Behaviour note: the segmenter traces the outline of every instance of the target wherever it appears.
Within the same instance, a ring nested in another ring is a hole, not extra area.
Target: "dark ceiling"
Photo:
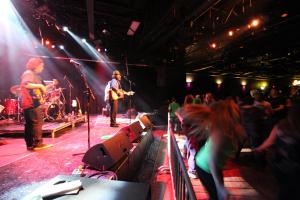
[[[121,61],[126,54],[129,63],[139,63],[157,67],[163,63],[173,67],[185,67],[186,72],[202,73],[216,76],[221,75],[225,76],[255,78],[279,78],[300,76],[300,41],[299,37],[300,13],[297,1],[288,0],[172,0],[85,0],[15,0],[14,2],[24,19],[33,30],[37,30],[37,25],[43,29],[54,29],[66,25],[75,33],[83,37],[88,37],[91,43],[102,48],[108,48],[111,58],[116,61]],[[132,20],[139,21],[140,25],[133,36],[128,36],[127,32]],[[261,22],[258,27],[250,28],[246,25],[254,18],[258,18]],[[230,38],[228,34],[229,29],[235,34]],[[216,42],[216,48],[211,48],[212,42]]]

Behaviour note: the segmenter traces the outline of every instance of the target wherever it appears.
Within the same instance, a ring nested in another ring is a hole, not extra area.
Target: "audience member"
[[[225,189],[223,179],[222,171],[226,161],[231,157],[234,156],[240,143],[245,136],[244,131],[240,123],[240,113],[237,104],[230,100],[216,102],[211,105],[211,111],[205,109],[203,105],[198,108],[192,106],[192,110],[188,107],[184,107],[180,112],[184,122],[189,121],[189,126],[192,127],[191,133],[186,134],[188,135],[192,134],[198,141],[208,135],[208,138],[203,146],[201,147],[196,156],[196,168],[198,176],[208,192],[211,199],[227,199],[229,195],[228,191]],[[205,117],[200,117],[205,113]]]
[[[181,129],[179,128],[180,124],[179,121],[175,113],[176,113],[176,112],[180,107],[181,106],[177,103],[175,98],[173,98],[172,97],[171,102],[168,107],[168,111],[170,114],[170,118],[171,128],[173,132],[177,132]]]
[[[292,106],[289,111],[287,117],[274,126],[269,136],[262,145],[254,149],[256,152],[260,152],[270,148],[270,165],[273,171],[275,176],[278,180],[280,189],[279,194],[279,199],[295,199],[299,197],[300,179],[300,119],[299,115],[300,111],[300,98],[298,97],[292,101]]]

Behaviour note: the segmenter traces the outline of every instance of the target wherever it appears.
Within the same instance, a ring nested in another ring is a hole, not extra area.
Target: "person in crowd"
[[[206,132],[205,128],[202,129],[202,127],[205,127],[209,118],[210,113],[210,109],[205,106],[197,104],[187,104],[179,109],[176,113],[181,123],[183,133],[187,138],[184,146],[188,163],[188,173],[189,177],[194,179],[198,177],[197,174],[196,169],[195,156],[201,146],[203,146],[207,138],[208,133]],[[201,126],[195,126],[195,124],[201,124]]]
[[[193,103],[196,104],[201,104],[202,102],[201,97],[198,93],[193,100]]]
[[[24,113],[25,123],[25,132],[24,136],[26,144],[28,150],[37,150],[45,148],[52,146],[43,144],[42,132],[43,118],[43,114],[41,106],[44,102],[43,97],[46,93],[47,89],[39,75],[44,69],[44,63],[42,59],[38,58],[30,58],[26,65],[26,71],[22,74],[21,79],[21,105],[23,109]]]
[[[215,100],[214,96],[211,92],[207,92],[205,95],[204,100],[204,105],[209,106],[213,103],[215,102]]]
[[[244,97],[240,106],[241,114],[241,123],[245,130],[245,132],[247,136],[247,141],[248,141],[251,148],[253,148],[257,147],[262,143],[265,138],[264,130],[264,114],[265,116],[264,110],[258,107],[253,105],[254,100],[251,96],[247,96],[245,97]],[[263,157],[257,154],[255,154],[255,159],[257,164],[263,164]],[[236,159],[237,158],[239,157],[239,151],[238,150]],[[243,147],[241,145],[240,149]],[[246,140],[243,142],[246,143]]]
[[[286,116],[285,101],[283,97],[279,95],[277,90],[276,88],[272,88],[270,91],[270,95],[268,100],[271,104],[272,108],[272,112],[271,121],[273,127],[275,124]]]
[[[272,105],[267,101],[264,99],[263,93],[259,90],[252,90],[251,89],[250,94],[254,99],[253,105],[260,108],[264,110],[265,114],[265,116],[269,118],[269,116],[270,118],[273,112],[272,109]]]
[[[177,117],[175,113],[176,113],[176,112],[180,107],[181,106],[177,103],[175,98],[173,98],[172,97],[171,102],[168,107],[168,111],[170,114],[170,118],[171,128],[173,132],[178,132],[179,128],[179,124],[180,125]]]
[[[197,150],[197,149],[196,145],[192,144],[194,143],[193,140],[194,140],[193,137],[190,137],[188,135],[184,144],[184,150],[186,153],[186,157],[188,161],[188,171],[189,177],[193,178],[197,178],[195,166],[195,163],[194,158],[196,154]],[[188,94],[190,95],[186,95],[184,100],[183,107],[193,104],[194,97],[192,96],[194,95]]]
[[[292,100],[292,105],[290,109],[286,118],[280,121],[275,125],[270,134],[268,138],[258,147],[253,150],[256,152],[261,152],[265,150],[269,150],[268,160],[270,161],[270,165],[275,176],[278,180],[279,186],[279,190],[278,199],[297,199],[298,196],[299,198],[300,178],[300,119],[299,115],[300,111],[300,98],[298,97]]]
[[[192,104],[194,99],[193,95],[189,94],[190,95],[186,95],[184,101],[183,106],[187,105],[188,104]]]
[[[198,140],[207,134],[207,139],[204,145],[200,149],[195,157],[197,174],[209,194],[210,199],[228,199],[229,193],[224,186],[222,171],[226,161],[235,155],[240,143],[245,137],[244,129],[242,127],[240,123],[240,112],[238,106],[231,100],[224,100],[212,104],[210,108],[204,106],[200,106],[211,110],[210,115],[206,116],[206,121],[199,117],[203,111],[202,109],[190,109],[184,108],[180,111],[183,121],[187,121],[191,122],[189,126],[193,128],[190,134],[195,134],[195,138]]]

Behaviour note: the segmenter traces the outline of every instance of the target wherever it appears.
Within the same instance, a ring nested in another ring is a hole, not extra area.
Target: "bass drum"
[[[5,99],[4,104],[4,108],[3,113],[7,115],[13,115],[17,114],[17,107],[18,103],[16,99]]]
[[[52,104],[48,104],[46,107],[45,112],[45,119],[50,120],[54,120],[58,119],[59,115],[60,117],[60,112],[59,105],[58,105],[55,103],[50,103]]]

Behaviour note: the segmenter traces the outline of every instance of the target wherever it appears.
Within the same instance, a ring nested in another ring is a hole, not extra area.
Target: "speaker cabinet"
[[[148,116],[145,114],[138,116],[138,120],[141,122],[142,126],[143,129],[146,130],[150,130],[148,129],[152,128],[153,124],[152,124],[150,119],[149,116]]]
[[[129,135],[128,132],[120,130],[119,132],[107,140],[92,147],[86,152],[82,160],[85,164],[87,164],[91,167],[100,170],[105,170],[109,169],[115,165],[120,159],[126,155],[128,155],[131,148],[132,148],[132,144],[129,139]]]
[[[129,134],[129,138],[130,142],[134,142],[138,139],[139,139],[140,136],[143,131],[143,127],[141,125],[139,121],[136,121],[130,124],[130,125],[125,127],[120,130],[122,130],[128,133]]]

